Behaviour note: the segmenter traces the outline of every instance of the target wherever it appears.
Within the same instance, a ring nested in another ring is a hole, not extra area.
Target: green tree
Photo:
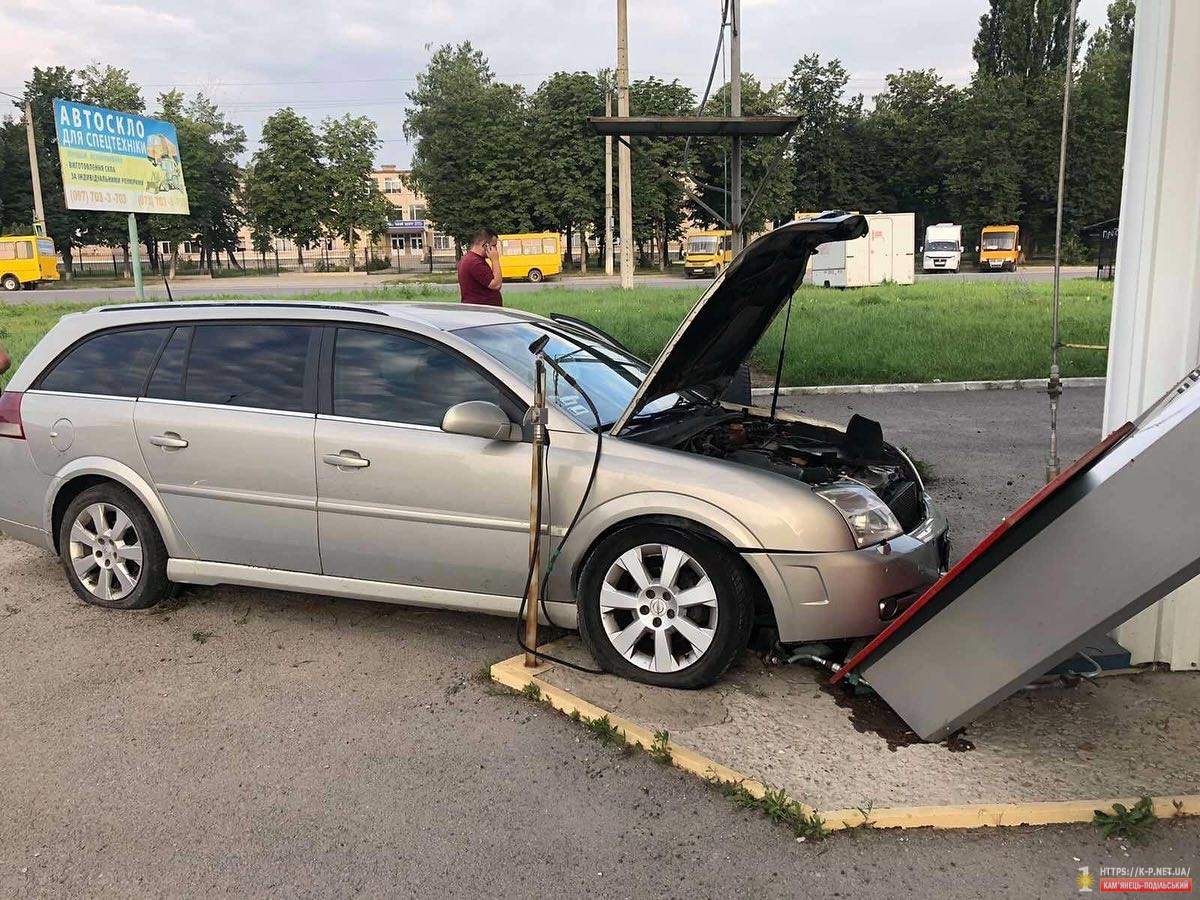
[[[1036,79],[1061,69],[1068,59],[1068,19],[1071,1],[1078,4],[1079,0],[989,0],[989,11],[980,17],[980,29],[973,46],[973,55],[978,68],[978,76],[984,78],[1016,78],[1022,80]],[[1086,29],[1086,23],[1079,19],[1076,24],[1077,42]]]
[[[410,183],[427,198],[430,217],[442,231],[453,236],[461,249],[476,228],[489,225],[500,232],[520,232],[532,227],[539,188],[527,123],[527,99],[521,87],[496,82],[485,56],[468,42],[443,46],[434,51],[425,70],[417,75],[417,87],[408,94],[405,134],[414,144]]]
[[[93,62],[77,73],[80,99],[87,104],[139,115],[145,113],[145,103],[139,86],[133,82],[128,70]],[[126,277],[132,277],[127,213],[94,212],[86,215],[87,243],[121,249]],[[152,266],[157,267],[156,246],[153,235],[144,231],[139,237],[146,243]],[[147,216],[139,216],[139,228],[145,224]]]
[[[767,222],[792,218],[793,176],[782,162],[774,167],[769,179],[763,183],[778,152],[777,141],[772,139],[744,139],[742,172],[743,206],[747,206],[756,189],[759,194],[744,223],[744,233],[747,238],[764,227]],[[690,167],[701,183],[700,197],[712,208],[728,216],[729,152],[731,143],[726,139],[697,141],[696,165]],[[781,115],[785,107],[784,85],[765,87],[752,75],[743,72],[741,92],[742,115]],[[727,115],[729,108],[729,84],[724,84],[708,101],[703,112],[707,115]],[[712,224],[712,217],[699,206],[692,211],[697,219]]]
[[[1094,34],[1084,60],[1074,96],[1068,162],[1067,196],[1070,200],[1065,217],[1073,229],[1118,215],[1121,195],[1133,46],[1135,6],[1133,0],[1116,0],[1108,6],[1106,24]]]
[[[886,76],[887,89],[875,97],[873,110],[866,124],[870,151],[859,159],[859,164],[869,172],[875,187],[867,208],[916,212],[926,223],[940,221],[952,214],[943,194],[943,184],[946,168],[943,158],[950,130],[949,113],[957,92],[933,70],[902,71]]]
[[[22,100],[14,103],[20,110],[26,101],[32,104],[39,171],[47,234],[53,238],[57,248],[62,254],[68,277],[72,269],[74,250],[88,242],[87,232],[95,214],[66,209],[62,182],[52,103],[53,99],[80,100],[81,94],[73,71],[63,66],[45,68],[34,67],[31,79],[26,82]],[[24,178],[30,179],[27,161],[24,166]]]
[[[275,112],[263,123],[261,147],[253,156],[253,165],[243,193],[249,217],[273,234],[294,241],[298,262],[303,266],[303,249],[317,241],[322,233],[322,223],[327,219],[328,187],[325,169],[321,161],[321,141],[309,122],[289,107]]]
[[[326,178],[330,194],[326,223],[330,231],[347,239],[349,247],[349,271],[355,271],[355,244],[358,230],[376,234],[386,223],[391,206],[371,176],[376,155],[381,145],[375,123],[368,117],[347,115],[340,118],[328,118],[322,124],[321,140],[326,168]]]
[[[633,234],[629,237],[643,250],[651,240],[656,245],[659,268],[666,269],[668,243],[681,235],[688,211],[687,197],[681,185],[684,174],[684,143],[681,139],[633,137],[630,145],[636,149],[631,158],[631,201],[633,217]],[[696,98],[690,88],[677,81],[666,82],[652,77],[633,82],[630,87],[630,111],[633,116],[669,116],[688,115],[694,113]],[[595,194],[598,211],[603,209],[603,188]],[[692,159],[696,159],[696,144],[692,145]],[[618,149],[614,140],[614,168]],[[619,216],[615,226],[619,230]]]
[[[578,229],[586,241],[587,228],[603,221],[595,219],[598,197],[602,197],[604,188],[603,143],[586,125],[587,116],[603,115],[605,85],[595,76],[585,72],[559,72],[546,79],[530,99],[529,133],[537,152],[534,158],[539,188],[534,202],[534,216],[539,226],[563,232],[567,237],[566,255],[570,258],[574,231]],[[587,265],[581,254],[581,265]]]
[[[31,233],[33,216],[32,190],[28,161],[25,126],[21,117],[6,115],[0,122],[0,234]]]
[[[242,174],[238,162],[246,147],[246,135],[242,127],[229,121],[214,103],[202,94],[197,94],[188,102],[178,90],[160,95],[160,117],[175,125],[179,141],[180,157],[188,193],[189,216],[155,215],[149,217],[152,236],[171,245],[171,275],[176,270],[178,245],[183,240],[199,240],[201,247],[201,265],[211,270],[223,252],[237,265],[233,252],[238,246],[238,236],[243,217],[238,200]]]
[[[864,113],[861,94],[846,100],[845,93],[850,76],[837,58],[824,63],[818,54],[808,54],[798,60],[785,84],[784,97],[787,113],[801,117],[801,123],[792,143],[788,166],[792,169],[791,202],[792,209],[816,212],[829,209],[850,209],[862,206],[864,198],[877,192],[877,188],[871,183],[861,152]]]

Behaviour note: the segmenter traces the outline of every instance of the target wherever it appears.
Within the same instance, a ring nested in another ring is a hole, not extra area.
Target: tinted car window
[[[313,329],[302,325],[267,324],[195,325],[185,378],[184,398],[188,401],[290,411],[305,411],[307,407],[304,386],[309,337]]]
[[[39,387],[46,390],[109,396],[135,397],[140,395],[153,360],[170,329],[166,327],[159,327],[102,333],[83,342],[63,357],[41,381]]]
[[[341,416],[439,427],[447,409],[461,402],[479,399],[501,404],[501,390],[481,374],[475,366],[448,351],[396,334],[375,331],[339,329],[336,338],[333,374],[333,413]]]
[[[193,329],[189,325],[175,329],[160,357],[146,391],[148,397],[163,399],[183,399],[183,375],[188,347]]]

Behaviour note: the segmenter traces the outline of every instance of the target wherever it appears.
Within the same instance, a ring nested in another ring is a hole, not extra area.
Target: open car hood
[[[703,391],[707,396],[719,397],[800,283],[813,250],[822,243],[855,239],[868,233],[866,218],[858,214],[825,213],[814,218],[785,224],[750,243],[708,289],[685,318],[654,363],[627,408],[615,422],[610,433],[616,436],[647,404],[675,392],[690,389]]]

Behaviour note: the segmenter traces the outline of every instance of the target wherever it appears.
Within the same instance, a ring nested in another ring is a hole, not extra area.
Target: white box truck
[[[813,252],[810,261],[808,281],[819,286],[844,288],[869,286],[890,282],[900,284],[913,284],[914,275],[915,213],[878,213],[866,215],[869,229],[867,234],[856,240],[823,244]]]
[[[922,252],[922,268],[924,272],[946,271],[959,272],[962,250],[961,236],[963,226],[950,223],[939,223],[927,226]]]

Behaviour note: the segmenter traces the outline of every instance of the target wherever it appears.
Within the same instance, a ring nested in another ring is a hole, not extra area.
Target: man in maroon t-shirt
[[[498,234],[490,228],[480,228],[473,237],[471,246],[459,262],[457,272],[461,302],[471,304],[503,306],[501,290],[502,279]]]

